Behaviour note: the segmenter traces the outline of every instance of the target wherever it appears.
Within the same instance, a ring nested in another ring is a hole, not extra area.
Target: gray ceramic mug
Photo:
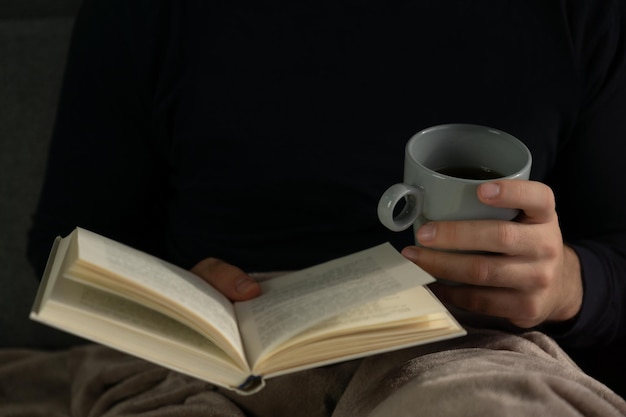
[[[393,185],[385,191],[379,201],[378,214],[381,223],[393,231],[402,231],[413,225],[415,230],[428,221],[494,219],[511,220],[517,216],[519,210],[490,207],[480,202],[477,196],[477,188],[479,184],[495,179],[528,179],[530,174],[532,159],[530,151],[523,143],[508,133],[487,127],[467,124],[446,124],[432,127],[418,132],[408,141],[405,151],[404,182]],[[403,203],[404,207],[397,205]]]

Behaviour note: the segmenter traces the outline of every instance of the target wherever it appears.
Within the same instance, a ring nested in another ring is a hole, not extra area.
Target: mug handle
[[[423,203],[423,189],[400,183],[393,185],[386,190],[380,198],[377,211],[379,219],[384,226],[393,231],[398,232],[402,231],[410,227],[422,213]],[[394,217],[394,210],[400,201],[404,199],[405,205],[401,213]]]

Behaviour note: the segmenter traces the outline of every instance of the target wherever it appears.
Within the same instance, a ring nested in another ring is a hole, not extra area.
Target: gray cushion
[[[0,0],[0,346],[27,347],[62,347],[77,341],[65,334],[30,321],[28,317],[38,283],[25,255],[26,235],[38,196],[44,172],[47,148],[53,122],[73,20],[79,1],[19,0],[12,1]]]

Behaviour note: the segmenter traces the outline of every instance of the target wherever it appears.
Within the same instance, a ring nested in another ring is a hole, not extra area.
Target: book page
[[[247,355],[252,364],[252,358],[261,357],[297,334],[327,319],[358,306],[407,289],[422,286],[434,280],[430,275],[407,260],[388,243],[297,272],[272,279],[262,283],[262,295],[256,299],[235,304],[236,310]]]
[[[355,332],[362,328],[372,328],[393,321],[402,321],[410,318],[413,323],[420,321],[415,318],[422,317],[424,321],[428,319],[429,314],[442,312],[444,309],[438,299],[432,296],[430,292],[424,287],[417,287],[408,289],[356,307],[324,321],[304,331],[284,344],[285,347],[304,342],[309,343],[313,340],[327,337],[331,334],[337,334],[347,332]]]
[[[243,368],[213,342],[188,327],[156,311],[146,308],[127,299],[72,280],[59,279],[54,287],[48,300],[42,306],[39,312],[32,311],[31,318],[88,339],[156,363],[174,370],[230,388],[237,386],[249,376],[250,371],[245,365]]]
[[[263,375],[267,378],[376,354],[465,335],[467,333],[427,287],[422,286],[409,289],[351,309],[305,330],[256,360],[253,375]]]
[[[35,300],[32,307],[32,313],[37,314],[43,303],[45,303],[49,297],[52,291],[59,274],[62,265],[69,246],[69,239],[61,239],[61,237],[56,237],[50,252],[42,278],[41,283],[38,289]]]
[[[210,285],[191,272],[135,249],[83,229],[77,229],[80,264],[68,271],[68,277],[79,281],[139,302],[184,322],[204,334],[214,334],[214,339],[223,350],[236,355],[237,363],[245,363],[242,345],[232,303]]]
[[[148,334],[164,343],[181,345],[187,348],[206,352],[224,362],[234,364],[231,358],[224,353],[211,339],[204,336],[175,320],[165,315],[124,298],[86,285],[82,285],[65,279],[62,283],[55,288],[54,300],[82,312],[99,316],[104,320],[116,323],[120,327],[126,327],[138,333]]]

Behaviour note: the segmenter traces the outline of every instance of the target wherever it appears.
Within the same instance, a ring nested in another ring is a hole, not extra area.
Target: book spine
[[[265,382],[263,377],[255,375],[250,375],[246,380],[235,389],[235,391],[242,395],[250,395],[258,392],[265,386]]]

